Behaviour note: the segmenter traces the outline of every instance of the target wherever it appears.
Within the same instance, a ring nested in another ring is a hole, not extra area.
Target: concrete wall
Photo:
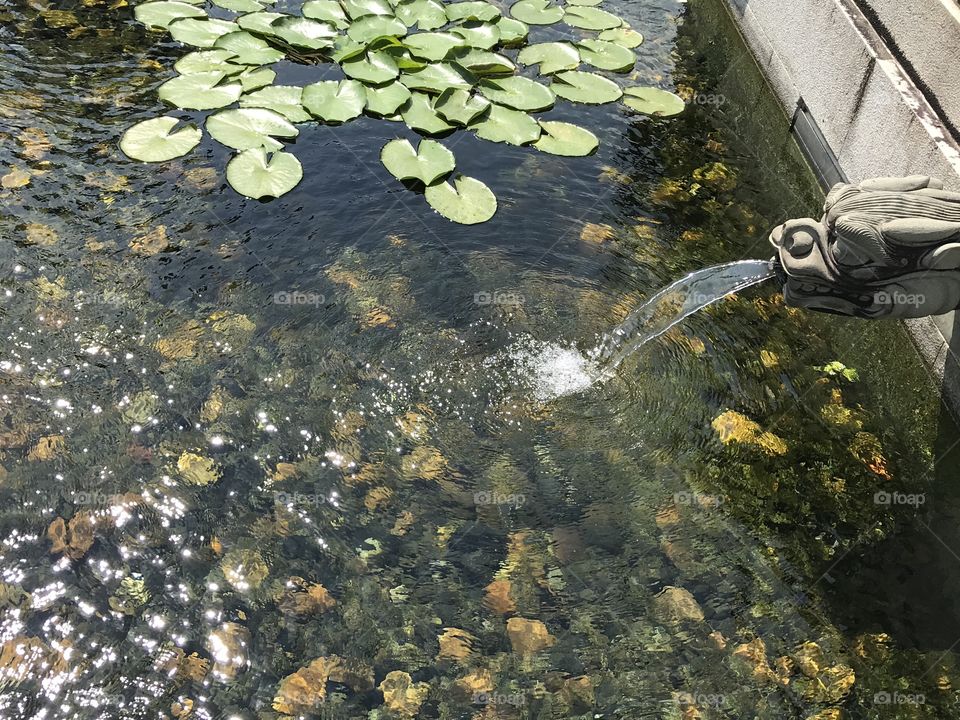
[[[726,0],[729,10],[788,115],[792,115],[800,103],[805,104],[843,172],[853,183],[872,176],[924,174],[942,178],[948,188],[960,190],[960,146],[934,106],[940,107],[955,128],[960,126],[960,6],[952,0],[789,0]],[[960,411],[960,315],[955,313],[906,325],[959,418]]]

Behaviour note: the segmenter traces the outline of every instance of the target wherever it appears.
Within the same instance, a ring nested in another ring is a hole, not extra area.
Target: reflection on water
[[[749,124],[769,95],[752,84],[752,70],[717,1],[643,0],[620,9],[645,36],[636,79],[726,98],[722,105],[696,104],[672,122],[636,118],[615,107],[552,110],[550,117],[580,121],[602,134],[599,154],[572,164],[522,148],[487,149],[467,136],[457,146],[458,161],[498,190],[501,212],[483,228],[460,229],[407,203],[376,161],[380,146],[402,128],[359,120],[337,129],[306,126],[296,145],[308,180],[279,202],[249,203],[220,185],[225,156],[212,142],[170,166],[139,166],[121,157],[115,140],[132,121],[157,114],[156,92],[183,49],[137,27],[123,3],[8,2],[0,4],[1,232],[0,369],[0,718],[624,718],[955,718],[958,675],[948,600],[934,603],[914,574],[934,568],[941,598],[957,597],[949,466],[937,462],[954,439],[900,328],[803,314],[783,307],[772,285],[747,288],[670,328],[622,361],[606,382],[584,387],[597,372],[586,350],[676,277],[738,257],[764,257],[766,230],[784,217],[811,214],[819,200],[794,153]]]

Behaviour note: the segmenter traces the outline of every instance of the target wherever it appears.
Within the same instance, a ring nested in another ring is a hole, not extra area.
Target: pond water
[[[399,125],[364,117],[340,127],[304,125],[293,147],[305,170],[303,183],[280,199],[262,203],[238,196],[223,181],[226,150],[208,139],[184,159],[151,166],[126,160],[116,142],[130,124],[165,112],[155,93],[186,49],[137,25],[125,0],[62,2],[0,1],[0,132],[2,295],[0,299],[0,718],[625,718],[957,718],[960,546],[953,428],[901,326],[806,314],[783,306],[772,284],[762,284],[694,315],[627,357],[603,384],[586,382],[585,353],[663,285],[706,265],[771,255],[765,234],[785,218],[816,213],[823,199],[784,131],[786,124],[718,0],[613,2],[611,7],[644,34],[635,80],[681,91],[691,102],[675,119],[648,119],[615,104],[588,108],[561,102],[546,116],[577,121],[600,136],[600,150],[589,158],[561,158],[456,134],[457,166],[495,190],[501,207],[490,223],[465,228],[435,214],[380,166],[379,150],[389,138],[415,136]],[[321,69],[283,62],[277,71],[286,82],[310,82]]]

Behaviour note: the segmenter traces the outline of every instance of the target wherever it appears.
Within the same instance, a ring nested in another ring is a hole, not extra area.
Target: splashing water
[[[696,271],[667,286],[631,313],[622,324],[605,336],[588,355],[602,366],[599,380],[607,380],[626,358],[648,342],[662,335],[694,313],[717,302],[730,295],[774,277],[775,271],[769,261],[745,260],[711,267]]]
[[[693,272],[669,285],[634,310],[620,326],[604,336],[595,348],[584,354],[573,346],[565,347],[555,343],[538,344],[530,339],[507,353],[529,383],[533,395],[542,402],[585,390],[597,383],[610,379],[618,366],[630,355],[647,343],[662,335],[694,313],[717,302],[730,295],[772,278],[776,274],[769,261],[749,260],[714,266]]]

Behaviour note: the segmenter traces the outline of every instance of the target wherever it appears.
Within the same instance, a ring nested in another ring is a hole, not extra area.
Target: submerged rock
[[[178,472],[185,482],[191,485],[204,486],[220,480],[220,470],[214,460],[189,452],[183,452],[179,458],[177,464]]]
[[[248,664],[248,655],[251,639],[250,632],[243,626],[234,622],[226,622],[210,633],[207,639],[207,647],[214,660],[213,671],[216,676],[223,680],[233,680]]]
[[[94,540],[94,519],[91,513],[82,512],[77,514],[67,523],[64,519],[59,517],[54,520],[48,528],[47,535],[51,542],[51,554],[57,554],[65,553],[70,559],[80,559],[92,547]]]
[[[448,626],[438,638],[439,650],[436,660],[445,660],[462,661],[468,658],[472,652],[472,645],[478,639],[465,630]]]
[[[336,606],[337,602],[323,585],[318,583],[308,584],[301,577],[291,577],[287,584],[295,589],[286,593],[281,600],[280,607],[282,611],[299,615],[321,614]]]
[[[503,615],[510,614],[517,611],[517,605],[511,594],[512,586],[511,582],[506,579],[496,579],[486,586],[485,591],[484,604],[496,613]]]
[[[773,433],[763,431],[758,423],[737,412],[731,410],[723,413],[713,421],[712,426],[724,444],[738,443],[753,446],[770,455],[783,455],[787,453],[788,449],[786,442]]]
[[[235,549],[230,551],[222,558],[220,566],[226,580],[236,589],[240,591],[246,591],[257,588],[269,574],[269,568],[258,551],[251,549]]]
[[[430,687],[425,683],[413,683],[411,676],[403,671],[393,671],[388,673],[378,688],[384,695],[384,704],[387,709],[402,717],[415,717],[428,694]]]
[[[679,587],[667,586],[657,595],[653,599],[653,612],[656,618],[662,622],[671,623],[676,623],[684,621],[700,622],[704,621],[704,614],[696,600],[689,591]]]
[[[109,598],[109,604],[112,609],[127,615],[134,615],[139,607],[147,603],[151,594],[146,590],[145,580],[128,576],[122,580],[116,593]]]
[[[556,638],[550,634],[545,624],[538,620],[533,620],[516,617],[507,620],[507,632],[514,652],[526,656],[532,655],[551,647],[555,644]]]

